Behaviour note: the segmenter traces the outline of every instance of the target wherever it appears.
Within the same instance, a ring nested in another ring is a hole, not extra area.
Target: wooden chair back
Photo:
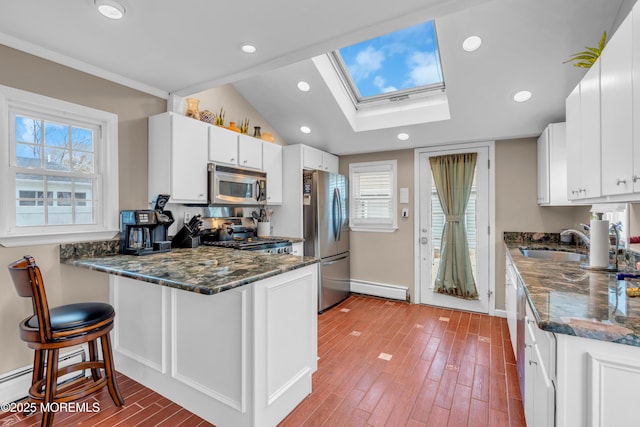
[[[34,314],[38,319],[39,330],[41,342],[47,342],[52,340],[52,335],[49,311],[43,280],[40,270],[33,257],[27,255],[9,265],[9,271],[18,295],[22,297],[27,297],[32,299]]]

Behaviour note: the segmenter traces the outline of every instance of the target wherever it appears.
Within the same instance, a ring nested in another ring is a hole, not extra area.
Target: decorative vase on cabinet
[[[199,100],[195,98],[188,98],[186,99],[187,105],[187,106],[185,114],[187,117],[195,118],[194,119],[198,120],[202,119],[199,111]]]

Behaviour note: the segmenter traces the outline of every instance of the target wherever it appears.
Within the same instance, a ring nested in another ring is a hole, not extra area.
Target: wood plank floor
[[[313,378],[313,392],[281,423],[281,427],[340,426],[439,427],[470,426],[512,427],[525,426],[514,357],[505,319],[483,315],[359,296],[352,296],[341,304],[318,317],[318,338],[319,367]],[[56,413],[54,425],[124,426],[212,426],[205,421],[120,373],[118,382],[126,404],[123,408],[115,408],[106,390],[84,400],[88,402],[99,402],[100,412]],[[39,425],[40,413],[27,417],[8,413],[0,415],[0,426],[26,426]]]

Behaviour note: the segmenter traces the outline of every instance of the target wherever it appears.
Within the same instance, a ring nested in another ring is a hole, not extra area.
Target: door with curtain
[[[435,149],[419,153],[418,187],[419,225],[419,253],[420,303],[456,309],[486,313],[489,311],[489,176],[488,169],[489,147],[476,147],[449,150]]]

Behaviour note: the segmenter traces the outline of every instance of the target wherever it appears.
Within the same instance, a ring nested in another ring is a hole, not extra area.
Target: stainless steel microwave
[[[261,171],[251,170],[211,163],[208,166],[208,179],[209,201],[210,205],[256,205],[266,202],[266,184],[267,174]]]

